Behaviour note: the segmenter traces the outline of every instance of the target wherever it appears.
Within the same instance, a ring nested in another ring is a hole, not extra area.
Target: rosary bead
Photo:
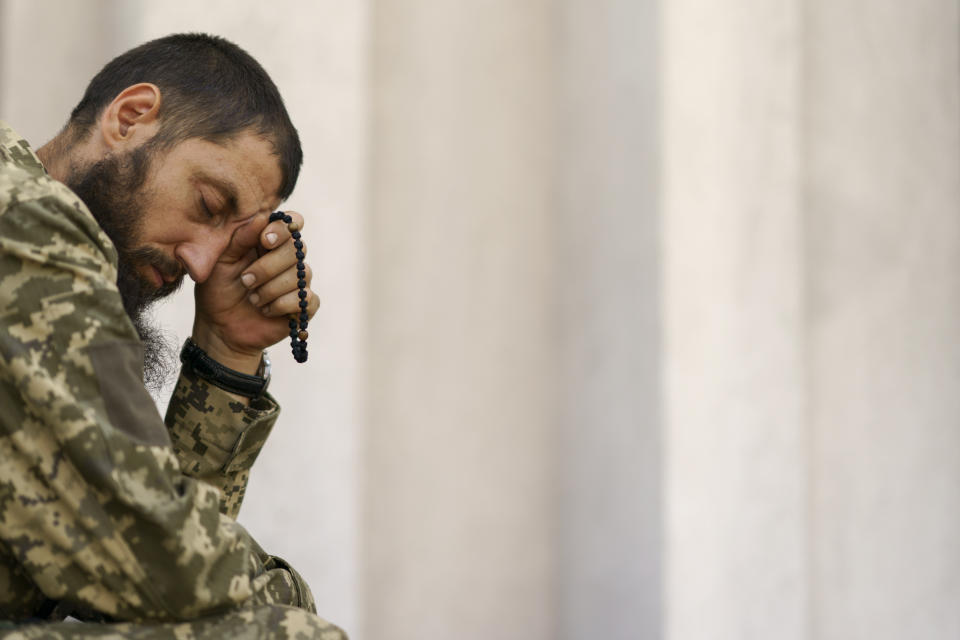
[[[307,329],[309,317],[307,311],[306,268],[303,262],[305,255],[303,251],[303,243],[301,239],[300,226],[290,215],[278,211],[270,214],[269,218],[270,222],[281,220],[285,223],[293,238],[297,261],[298,293],[300,300],[299,305],[301,310],[299,314],[291,314],[288,320],[289,333],[291,341],[291,350],[296,362],[305,363],[308,355],[306,341],[308,336]]]

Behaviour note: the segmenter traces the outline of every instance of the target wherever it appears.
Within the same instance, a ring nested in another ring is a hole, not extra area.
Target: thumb
[[[221,259],[230,262],[235,262],[247,255],[250,250],[258,247],[260,240],[260,234],[268,223],[268,214],[258,214],[247,222],[235,230],[228,245],[222,255]]]

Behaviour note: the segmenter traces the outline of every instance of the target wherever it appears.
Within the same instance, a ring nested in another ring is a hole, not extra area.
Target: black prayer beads
[[[293,221],[292,217],[282,212],[278,211],[272,213],[269,218],[270,222],[281,220],[286,224],[294,241],[297,261],[297,281],[300,313],[290,315],[289,324],[292,353],[297,363],[307,362],[307,342],[308,335],[307,328],[309,316],[307,311],[308,303],[305,277],[306,273],[305,265],[303,261],[305,256],[299,227]]]

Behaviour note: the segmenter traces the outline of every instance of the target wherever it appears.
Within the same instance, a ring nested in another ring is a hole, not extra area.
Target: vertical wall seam
[[[814,588],[814,576],[816,553],[815,518],[816,475],[814,471],[816,435],[811,418],[811,327],[809,277],[808,268],[810,251],[809,242],[812,224],[811,217],[806,214],[809,207],[807,146],[809,142],[808,99],[808,20],[809,4],[801,0],[797,0],[798,62],[797,87],[797,98],[799,105],[798,139],[797,143],[798,191],[799,239],[800,334],[799,338],[801,358],[800,423],[803,433],[804,447],[802,465],[804,496],[804,538],[803,561],[804,635],[808,640],[816,640],[819,636]]]

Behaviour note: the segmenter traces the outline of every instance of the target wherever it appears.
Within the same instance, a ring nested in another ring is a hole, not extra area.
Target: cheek
[[[182,231],[174,232],[166,237],[167,244],[174,247],[174,251],[181,252],[187,251],[197,257],[201,257],[205,260],[219,260],[230,245],[233,233],[231,230],[223,228],[195,227],[191,229],[185,227]]]
[[[174,214],[168,210],[164,212],[146,212],[145,221],[142,227],[141,241],[146,244],[169,246],[191,241],[195,238],[201,237],[204,233],[204,228],[200,225],[181,214]]]
[[[195,192],[190,188],[173,189],[170,185],[180,182],[166,175],[162,167],[143,191],[137,194],[141,203],[139,211],[141,222],[141,241],[146,244],[161,245],[172,245],[184,241],[201,227],[196,220],[197,215],[196,204],[189,195]]]

